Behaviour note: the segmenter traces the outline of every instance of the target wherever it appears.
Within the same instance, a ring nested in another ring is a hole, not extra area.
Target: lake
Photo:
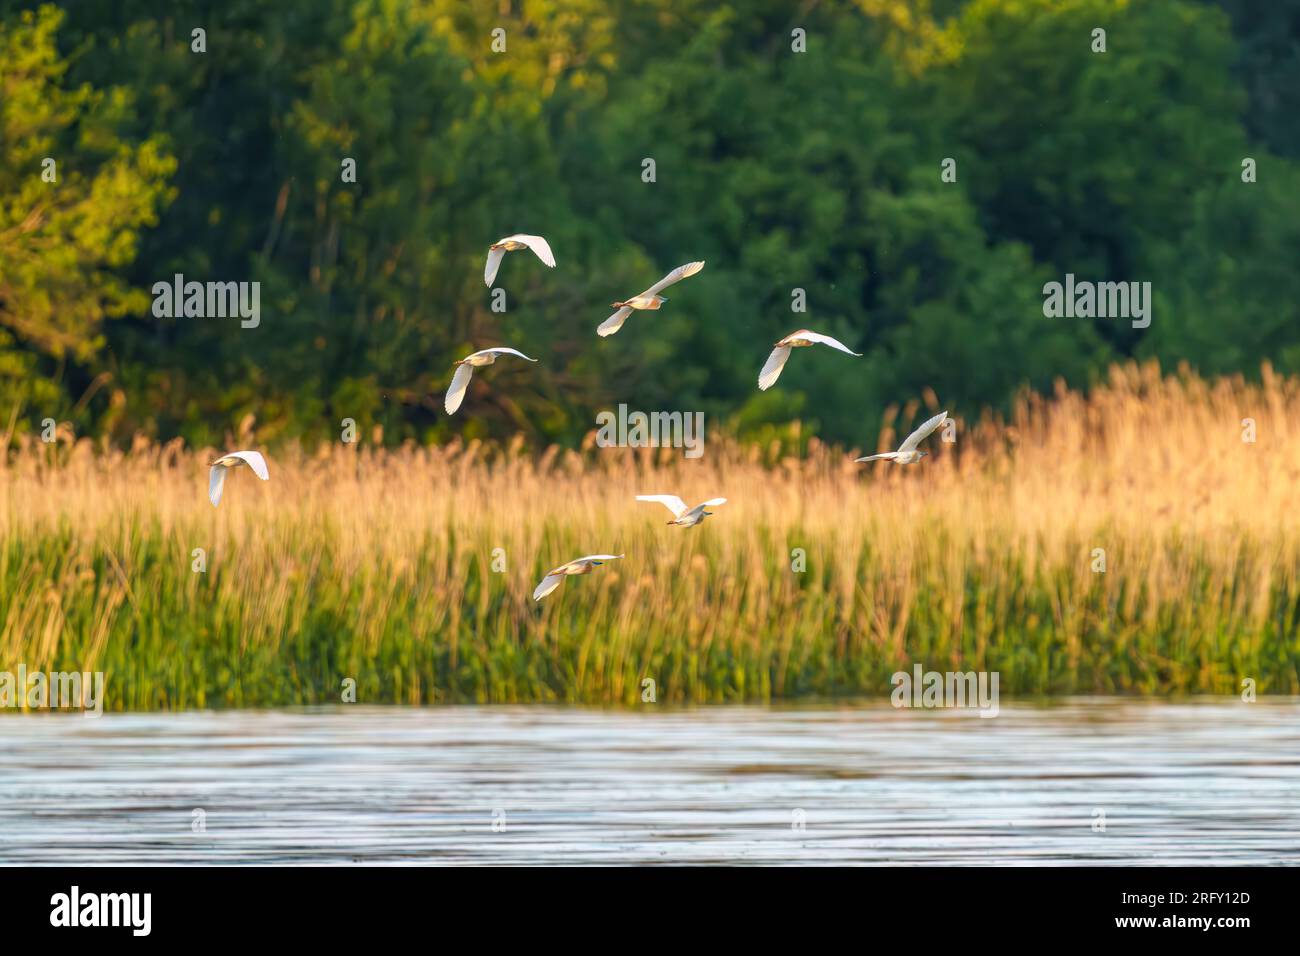
[[[1293,698],[1246,703],[1227,698],[1174,702],[1090,698],[1045,705],[1003,703],[996,719],[982,719],[949,711],[897,710],[885,704],[604,711],[555,707],[375,707],[142,714],[0,716],[0,862],[14,864],[260,863],[506,864],[729,863],[756,864],[1205,864],[1300,863],[1300,702]]]

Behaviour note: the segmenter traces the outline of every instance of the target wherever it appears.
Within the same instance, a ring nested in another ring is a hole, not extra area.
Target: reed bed
[[[897,670],[993,670],[1008,694],[1239,692],[1246,677],[1263,693],[1300,692],[1300,514],[1295,505],[1300,466],[1300,383],[1264,368],[1258,384],[1130,365],[1090,392],[1023,397],[1008,420],[960,421],[955,444],[931,439],[932,456],[917,466],[854,465],[852,451],[809,443],[798,457],[709,437],[704,458],[686,461],[680,451],[468,445],[388,450],[366,445],[272,449],[267,484],[241,469],[230,476],[220,509],[206,501],[208,451],[138,441],[129,453],[77,442],[11,441],[0,475],[0,669],[103,670],[110,710],[337,703],[350,677],[359,702],[573,702],[640,705],[650,679],[659,702],[718,702],[840,695],[887,696]],[[693,503],[720,494],[730,501],[696,529],[666,527],[667,511],[632,496],[664,491]],[[625,559],[566,582],[539,605],[531,589],[551,566],[595,552],[627,553]],[[910,406],[899,414],[899,433],[928,411]],[[192,571],[196,547],[206,550],[207,571]],[[1256,442],[1242,441],[1245,418],[1255,420]]]

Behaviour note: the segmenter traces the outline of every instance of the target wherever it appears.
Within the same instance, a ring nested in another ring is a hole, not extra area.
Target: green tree
[[[0,406],[9,409],[22,402],[36,403],[49,414],[66,414],[93,379],[97,388],[105,382],[104,321],[149,308],[146,294],[123,280],[121,269],[135,257],[140,231],[156,223],[158,209],[173,197],[166,180],[176,167],[159,136],[136,141],[121,135],[131,116],[132,96],[124,87],[95,88],[66,82],[67,63],[57,52],[55,38],[64,14],[48,5],[0,22],[0,234]]]

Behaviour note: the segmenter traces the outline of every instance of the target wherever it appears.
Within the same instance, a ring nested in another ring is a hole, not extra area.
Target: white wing
[[[695,505],[690,511],[690,514],[695,515],[699,514],[708,507],[716,505],[725,505],[728,499],[722,498],[711,498],[699,505]]]
[[[446,395],[444,406],[448,415],[454,414],[462,403],[468,385],[472,377],[473,367],[467,364],[458,365]]]
[[[651,287],[641,294],[645,296],[655,295],[663,289],[685,278],[692,276],[701,271],[705,264],[703,260],[682,265],[673,270]]]
[[[596,561],[606,561],[624,558],[624,555],[611,555],[601,554],[599,555],[592,555],[581,557],[569,564],[575,564]]]
[[[487,353],[499,355],[506,354],[517,356],[525,359],[531,362],[535,362],[539,360],[531,358],[512,348],[504,347],[500,347],[482,350],[476,354],[483,354]]]
[[[899,448],[899,452],[907,452],[915,450],[919,444],[943,423],[946,418],[945,410],[924,423],[908,436]]]
[[[227,470],[226,466],[218,465],[213,465],[210,470],[209,498],[214,507],[218,505],[221,498],[225,477]]]
[[[617,332],[622,326],[633,310],[629,307],[621,307],[607,319],[598,326],[597,331],[599,335],[603,337],[611,335]]]
[[[533,599],[537,601],[553,592],[562,582],[565,576],[564,574],[547,574],[537,586],[533,593]]]
[[[778,379],[784,366],[790,355],[792,349],[788,346],[777,346],[770,354],[759,375],[758,384],[760,390],[765,390],[771,387]]]
[[[244,461],[261,480],[270,480],[265,460],[261,453],[254,451],[237,451],[229,453],[226,457],[233,457]]]
[[[823,334],[805,330],[805,332],[800,337],[816,343],[824,344],[837,349],[848,354],[860,357],[863,354],[854,352],[842,343],[834,338]]]
[[[672,495],[637,495],[636,500],[640,501],[657,502],[666,506],[673,514],[675,518],[680,518],[687,510],[687,506],[678,496]]]
[[[877,460],[891,460],[898,457],[898,452],[887,452],[859,458],[854,460],[857,462],[867,462]]]
[[[522,243],[535,253],[542,262],[549,267],[554,268],[556,264],[552,251],[546,239],[540,236],[521,234],[515,234],[504,239],[500,242],[515,241]]]
[[[506,250],[503,248],[491,248],[487,257],[484,276],[486,285],[490,287],[492,286],[498,271]]]

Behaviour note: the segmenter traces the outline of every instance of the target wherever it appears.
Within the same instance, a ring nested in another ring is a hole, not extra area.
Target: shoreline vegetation
[[[206,500],[208,450],[140,440],[127,452],[64,436],[54,445],[11,434],[0,471],[0,670],[105,671],[107,711],[339,703],[346,678],[355,681],[357,703],[559,702],[640,706],[647,678],[665,704],[848,697],[888,699],[897,670],[997,671],[1007,697],[1077,694],[1239,694],[1248,678],[1260,694],[1300,693],[1300,433],[1300,381],[1263,368],[1259,383],[1164,373],[1151,364],[1118,366],[1087,395],[1059,387],[1052,396],[1022,395],[1008,420],[959,420],[955,445],[935,440],[922,466],[854,465],[853,452],[808,439],[800,456],[711,436],[702,459],[685,460],[680,449],[597,448],[591,435],[581,450],[454,442],[443,447],[346,445],[267,448],[270,482],[234,474],[219,509]],[[628,556],[537,604],[529,594],[548,567],[599,550]],[[662,512],[633,498],[671,492],[691,502],[725,494],[729,504],[698,529],[667,528]],[[880,436],[886,449],[934,409],[908,406]],[[201,547],[207,571],[192,570]],[[1255,442],[1242,439],[1251,418]]]

